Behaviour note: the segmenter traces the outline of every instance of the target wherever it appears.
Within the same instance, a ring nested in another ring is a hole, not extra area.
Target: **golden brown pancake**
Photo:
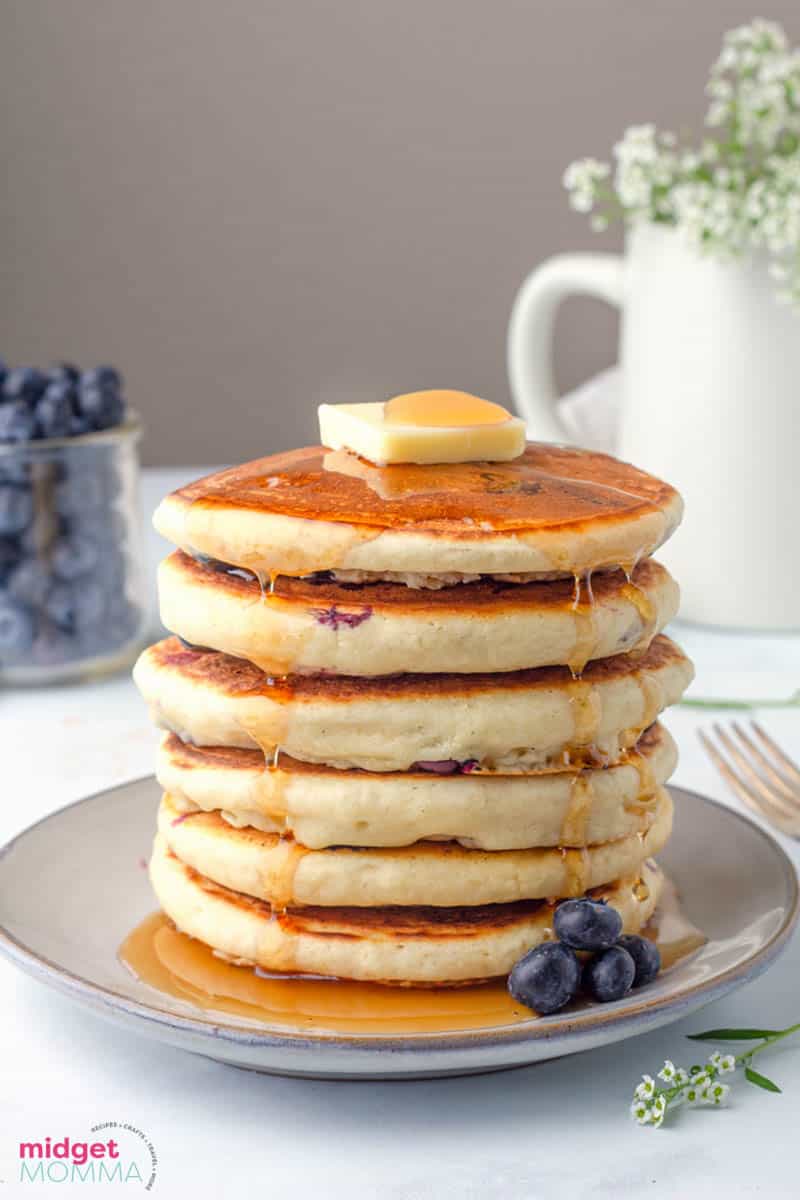
[[[271,971],[356,979],[400,985],[416,983],[429,986],[465,983],[506,974],[525,951],[552,937],[553,905],[539,901],[462,908],[388,907],[382,909],[293,907],[277,913],[266,903],[213,883],[172,855],[162,838],[157,836],[150,864],[150,878],[162,908],[182,931],[206,943],[230,960]],[[625,932],[638,932],[653,914],[664,878],[655,864],[646,860],[636,878],[620,880],[590,893],[620,910]]]
[[[428,839],[454,840],[473,848],[493,851],[541,846],[581,846],[645,832],[655,818],[655,790],[667,781],[678,759],[675,744],[665,728],[658,724],[645,731],[634,750],[624,755],[620,765],[594,769],[505,775],[471,769],[462,773],[451,763],[447,774],[421,770],[383,773],[335,769],[324,765],[304,763],[284,754],[268,766],[261,751],[223,747],[203,748],[182,743],[174,734],[166,735],[159,750],[156,771],[160,784],[183,810],[218,810],[231,824],[291,835],[300,843],[316,850],[335,845],[368,846],[401,846]]]
[[[347,452],[310,447],[268,457],[209,476],[174,493],[163,501],[154,518],[157,529],[182,549],[271,575],[303,575],[327,569],[432,574],[488,574],[526,572],[545,576],[579,574],[605,567],[629,566],[652,553],[676,527],[682,512],[681,499],[671,486],[608,456],[567,447],[530,443],[521,457],[509,462],[425,466],[399,465],[377,468]]]
[[[453,842],[422,842],[395,848],[335,847],[312,851],[289,838],[251,828],[234,828],[216,812],[181,812],[170,795],[164,794],[158,816],[158,829],[173,852],[188,865],[222,885],[268,901],[278,908],[289,905],[354,906],[416,905],[449,906],[510,902],[522,899],[580,896],[588,889],[637,872],[643,859],[659,853],[671,833],[673,806],[668,791],[658,789],[653,822],[645,832],[597,845],[566,850],[556,847],[487,852],[465,848]]]
[[[257,579],[239,568],[227,569],[201,564],[179,551],[162,562],[159,572],[160,615],[165,626],[189,641],[250,660],[269,673],[316,672],[361,676],[413,672],[454,672],[505,671],[565,663],[578,672],[591,660],[635,649],[640,652],[678,611],[678,588],[665,569],[651,559],[636,567],[630,580],[620,571],[595,575],[591,593],[567,580],[507,585],[491,579],[426,591],[394,583],[345,585],[332,581],[279,577],[271,594],[264,595]]]
[[[365,678],[325,676],[270,677],[245,660],[185,646],[171,637],[143,651],[133,673],[158,725],[197,745],[259,747],[271,756],[278,747],[296,759],[381,771],[406,770],[416,762],[475,761],[490,769],[523,770],[582,762],[615,762],[621,750],[631,746],[667,705],[676,701],[692,678],[692,666],[675,644],[661,634],[640,658],[624,654],[590,663],[580,680],[574,680],[566,667],[488,674],[403,675]]]

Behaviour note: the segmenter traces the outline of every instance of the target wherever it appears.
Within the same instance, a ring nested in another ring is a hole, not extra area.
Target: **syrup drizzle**
[[[578,771],[572,778],[570,800],[565,812],[561,830],[561,844],[565,847],[585,846],[587,840],[586,832],[593,801],[593,792],[590,775]]]

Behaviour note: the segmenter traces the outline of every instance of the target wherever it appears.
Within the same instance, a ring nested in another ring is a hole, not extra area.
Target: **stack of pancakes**
[[[681,501],[674,489],[612,458],[567,448],[530,444],[520,458],[504,463],[374,467],[350,452],[310,448],[266,458],[208,477],[167,497],[156,514],[156,527],[179,548],[162,565],[159,582],[163,623],[176,634],[143,652],[134,674],[164,736],[156,771],[164,791],[150,873],[158,899],[178,927],[231,959],[267,970],[401,984],[452,985],[504,975],[525,951],[551,937],[555,902],[590,892],[620,909],[627,933],[643,927],[657,903],[662,877],[652,859],[670,836],[673,808],[664,784],[675,766],[676,748],[657,715],[681,696],[693,673],[688,659],[660,630],[678,609],[678,587],[650,556],[681,519]]]

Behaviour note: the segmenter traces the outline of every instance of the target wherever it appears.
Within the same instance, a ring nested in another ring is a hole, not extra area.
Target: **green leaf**
[[[770,1079],[756,1071],[752,1067],[748,1066],[745,1070],[745,1078],[751,1083],[763,1089],[773,1093],[781,1093],[782,1089]]]
[[[744,1028],[740,1029],[722,1028],[715,1029],[692,1035],[687,1035],[689,1040],[708,1041],[746,1041],[759,1040],[774,1036],[782,1031]]]

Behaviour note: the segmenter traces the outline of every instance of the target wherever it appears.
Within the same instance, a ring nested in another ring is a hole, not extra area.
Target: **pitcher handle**
[[[553,375],[552,346],[555,318],[561,302],[571,294],[591,295],[618,306],[622,305],[624,260],[619,254],[559,254],[547,260],[531,272],[518,291],[511,313],[507,342],[507,360],[511,391],[517,409],[530,425],[532,435],[540,440],[560,442],[569,441],[569,436],[559,417],[556,406],[558,398]]]

